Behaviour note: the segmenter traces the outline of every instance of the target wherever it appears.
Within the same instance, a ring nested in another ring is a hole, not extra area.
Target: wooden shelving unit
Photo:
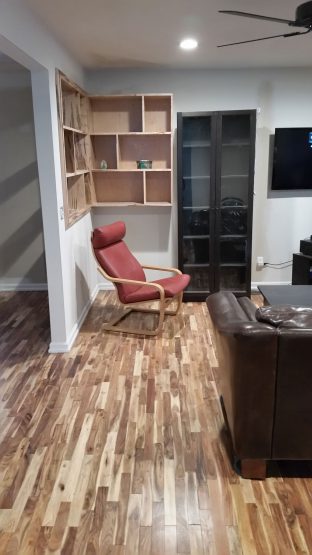
[[[63,184],[65,221],[67,227],[73,224],[93,206],[172,206],[172,95],[167,94],[90,96],[69,80],[62,72],[57,72],[57,86],[59,113],[60,142],[63,164]],[[137,169],[137,160],[152,160],[152,169]],[[108,169],[101,169],[101,163],[104,159]]]

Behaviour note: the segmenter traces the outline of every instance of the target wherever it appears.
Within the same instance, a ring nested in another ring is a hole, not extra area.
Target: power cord
[[[292,260],[290,260],[280,263],[276,263],[264,262],[264,266],[271,267],[269,268],[276,269],[282,269],[287,268],[292,266],[293,264]]]

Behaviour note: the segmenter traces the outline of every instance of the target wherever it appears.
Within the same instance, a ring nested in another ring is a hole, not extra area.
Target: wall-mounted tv
[[[287,190],[312,189],[312,128],[276,128],[275,132],[272,179],[272,190]]]

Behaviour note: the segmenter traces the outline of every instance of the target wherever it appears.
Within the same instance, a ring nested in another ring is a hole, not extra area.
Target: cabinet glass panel
[[[220,263],[231,263],[246,264],[247,248],[247,240],[243,239],[221,238],[220,243]]]
[[[222,133],[221,156],[221,206],[226,202],[232,199],[240,201],[243,206],[248,204],[248,196],[249,174],[251,145],[250,142],[250,115],[238,114],[236,115],[224,115],[222,118]]]
[[[190,264],[208,264],[209,260],[209,236],[196,237],[188,236],[183,236],[183,265]]]
[[[210,204],[210,178],[188,177],[183,179],[183,207],[192,207],[200,209],[208,208]]]
[[[210,233],[209,229],[210,219],[210,212],[208,208],[193,208],[183,207],[183,218],[182,225],[183,235],[192,236],[200,236],[205,235],[206,237]]]
[[[189,274],[191,278],[190,283],[186,290],[186,291],[191,292],[193,291],[198,293],[200,292],[204,293],[209,292],[210,288],[210,282],[209,284],[210,275],[209,266],[202,266],[198,265],[200,266],[195,266],[191,267],[185,266],[185,271]]]
[[[191,178],[188,188],[196,196],[197,193],[200,199],[202,195],[201,192],[209,186],[210,171],[211,157],[211,117],[185,117],[183,120],[182,141],[183,159],[182,163],[183,167],[183,177],[186,188],[186,181]],[[194,206],[195,196],[192,203]]]
[[[246,281],[246,268],[243,266],[239,267],[239,266],[234,267],[228,266],[220,266],[220,289],[226,290],[239,291],[245,291],[247,286]]]
[[[194,146],[210,146],[211,142],[211,116],[183,116],[183,147]]]
[[[231,200],[229,200],[229,206],[227,206],[225,200],[221,207],[220,216],[220,236],[238,235],[247,235],[247,210],[245,207],[235,206]]]

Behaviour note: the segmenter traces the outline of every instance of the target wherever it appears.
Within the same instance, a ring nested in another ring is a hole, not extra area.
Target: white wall
[[[0,66],[0,226],[0,290],[15,289],[40,289],[46,287],[46,274],[41,207],[36,153],[31,82],[30,72],[15,62],[2,55]]]
[[[82,69],[54,38],[45,27],[30,11],[22,0],[4,0],[0,6],[0,50],[31,70],[32,80],[36,140],[42,209],[49,295],[49,300],[51,331],[50,351],[62,351],[68,349],[77,332],[77,323],[81,322],[96,284],[96,275],[89,247],[89,238],[91,226],[90,215],[85,216],[78,224],[66,232],[64,222],[61,218],[62,192],[55,85],[55,68],[59,68],[77,83],[83,85],[84,73]],[[80,256],[83,251],[86,257]]]
[[[312,195],[308,193],[297,193],[295,197],[288,193],[279,192],[274,194],[268,192],[269,139],[275,127],[312,126],[312,72],[307,70],[285,69],[281,70],[188,70],[123,70],[89,71],[86,75],[86,89],[93,94],[110,93],[137,92],[174,93],[174,109],[173,124],[176,128],[176,112],[248,109],[261,108],[257,120],[253,238],[252,281],[256,283],[291,282],[291,269],[277,270],[266,268],[260,271],[256,269],[256,256],[263,256],[265,261],[276,263],[291,259],[293,252],[298,252],[300,239],[312,234]],[[94,214],[93,220],[95,225],[101,225],[120,217],[124,219],[129,229],[129,243],[140,258],[148,262],[167,264],[177,264],[177,215],[175,206],[172,210],[172,215],[162,209],[154,209],[153,213],[130,208],[126,210],[98,209]],[[176,178],[174,174],[174,184],[176,190]]]

